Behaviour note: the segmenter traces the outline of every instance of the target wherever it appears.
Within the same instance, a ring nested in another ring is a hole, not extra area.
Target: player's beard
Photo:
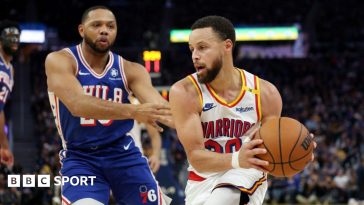
[[[113,44],[114,43],[110,43],[110,45],[104,48],[101,48],[97,46],[95,42],[92,41],[89,37],[85,35],[84,37],[85,43],[97,53],[104,54],[108,52]]]
[[[222,61],[222,57],[218,58],[212,63],[211,69],[205,68],[206,70],[206,75],[204,76],[198,75],[198,80],[200,83],[204,83],[204,84],[212,82],[216,77],[219,73],[222,67],[223,62]]]
[[[8,55],[13,56],[18,53],[19,47],[19,39],[15,39],[17,38],[15,37],[11,38],[8,38],[4,39],[3,37],[2,42],[2,47],[4,52]],[[16,48],[13,48],[13,46],[16,46]]]
[[[2,46],[4,51],[7,55],[13,56],[17,54],[19,49],[14,49],[13,50],[12,45],[7,45],[5,44]]]

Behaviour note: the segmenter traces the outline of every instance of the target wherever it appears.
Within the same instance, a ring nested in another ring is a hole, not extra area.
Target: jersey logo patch
[[[123,146],[124,150],[128,150],[132,142],[132,139],[128,144]]]
[[[253,107],[243,107],[245,108],[241,107],[237,107],[236,110],[236,112],[240,112],[241,113],[251,111],[255,110],[254,109]]]
[[[216,107],[216,104],[214,107],[214,103],[206,103],[203,108],[202,111],[205,112],[212,109]]]
[[[111,71],[111,76],[115,78],[115,76],[116,78],[118,74],[118,70],[114,68],[112,68]]]

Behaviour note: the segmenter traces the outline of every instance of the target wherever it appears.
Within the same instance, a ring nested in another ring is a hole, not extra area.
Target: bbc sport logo
[[[50,175],[8,175],[8,187],[50,187],[51,183],[51,179]],[[68,183],[72,186],[92,186],[94,185],[94,181],[96,178],[96,176],[74,176],[70,177],[66,176],[55,176],[52,181],[54,186],[58,186],[62,185],[62,186]]]

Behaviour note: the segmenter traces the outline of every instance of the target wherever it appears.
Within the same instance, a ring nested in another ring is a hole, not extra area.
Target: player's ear
[[[225,48],[227,51],[231,51],[233,48],[233,44],[231,40],[230,39],[226,39],[225,42]]]
[[[84,38],[84,25],[83,24],[79,24],[78,29],[79,33],[82,38]]]

